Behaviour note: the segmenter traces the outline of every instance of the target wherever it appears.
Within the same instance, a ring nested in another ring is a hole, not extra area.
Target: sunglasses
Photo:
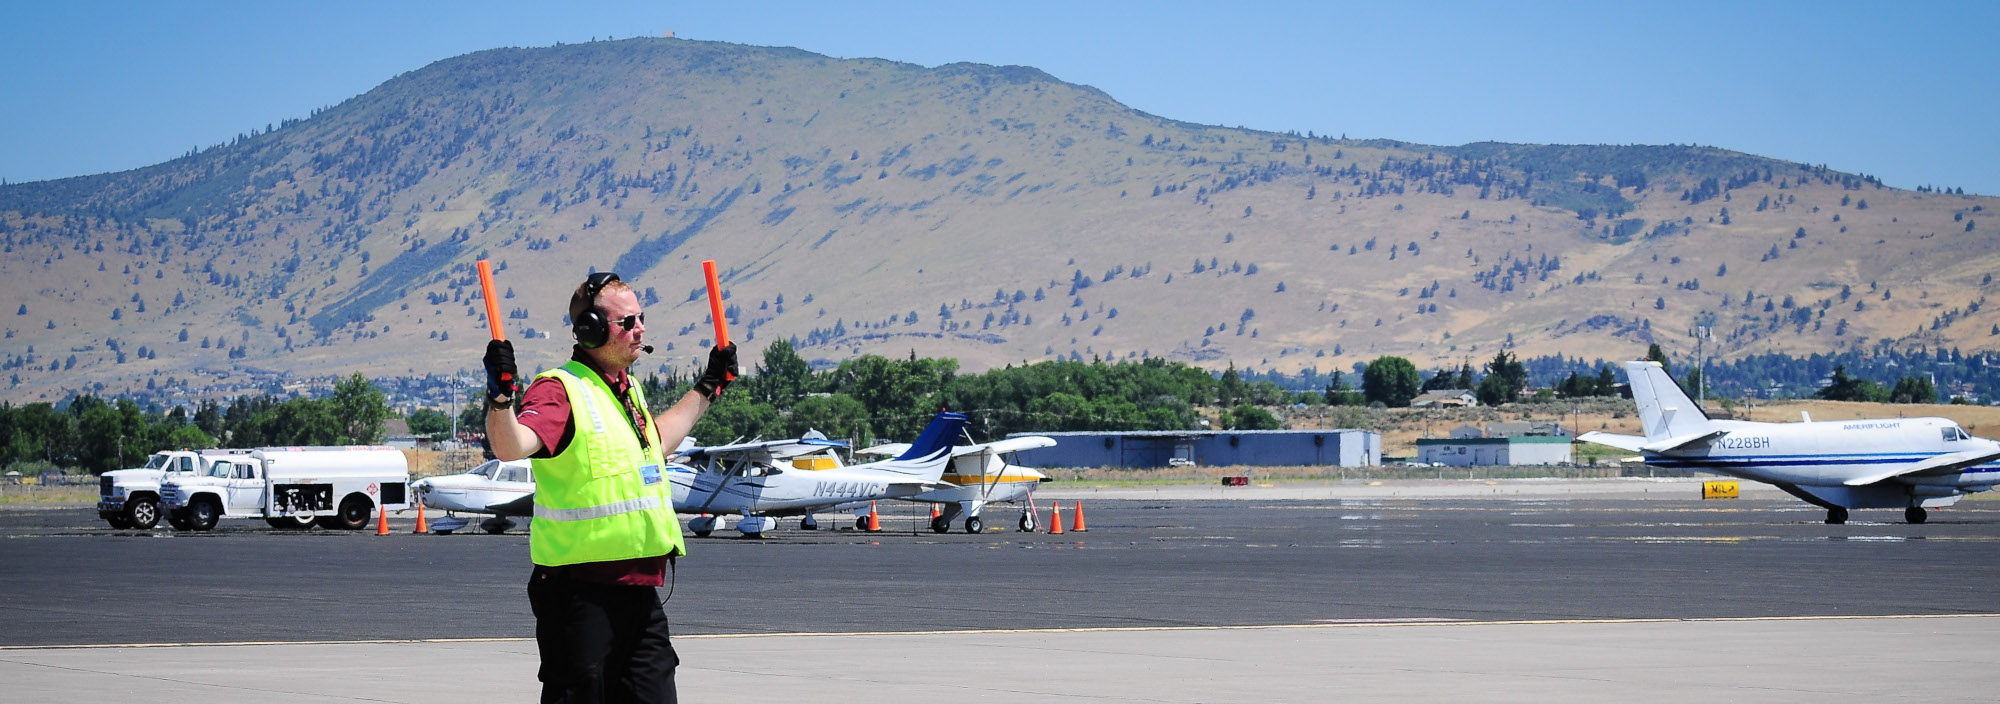
[[[613,322],[620,326],[621,329],[629,332],[637,325],[644,322],[645,317],[643,313],[639,313],[622,317],[614,320]]]

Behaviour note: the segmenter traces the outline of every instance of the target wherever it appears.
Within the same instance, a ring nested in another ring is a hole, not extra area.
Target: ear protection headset
[[[596,298],[604,287],[612,282],[621,280],[617,274],[612,272],[598,272],[590,275],[584,285],[585,299],[588,303],[587,308],[572,320],[573,334],[579,345],[587,349],[594,349],[603,345],[608,341],[610,330],[610,322],[596,305]]]

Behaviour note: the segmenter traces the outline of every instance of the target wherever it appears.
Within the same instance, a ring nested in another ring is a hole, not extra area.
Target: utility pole
[[[459,442],[459,408],[460,398],[458,394],[458,386],[465,369],[461,368],[452,377],[450,384],[450,401],[447,405],[446,411],[452,419],[452,430],[450,438],[450,442],[455,444]]]
[[[1701,408],[1705,402],[1705,396],[1706,376],[1704,364],[1704,342],[1712,336],[1712,326],[1697,325],[1691,329],[1689,333],[1696,343],[1697,361],[1696,365],[1697,389],[1697,407]]]

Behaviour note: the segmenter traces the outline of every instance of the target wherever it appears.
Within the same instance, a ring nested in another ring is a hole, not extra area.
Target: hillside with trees
[[[1054,362],[1167,360],[1217,372],[1325,374],[1393,354],[1425,370],[1481,364],[1503,351],[1519,359],[1632,359],[1653,343],[1686,357],[1693,326],[1714,330],[1706,353],[1727,362],[1771,354],[1876,356],[1920,350],[1993,351],[2000,340],[2000,313],[1985,306],[1995,264],[1993,199],[1945,187],[1889,188],[1872,177],[1701,146],[1441,145],[1201,126],[1132,110],[1102,92],[1027,67],[832,59],[805,51],[672,39],[636,39],[471,53],[407,72],[343,103],[136,171],[0,186],[1,398],[26,405],[84,394],[234,397],[296,390],[308,376],[424,377],[477,366],[486,316],[471,263],[484,256],[497,263],[501,314],[527,369],[567,358],[565,298],[589,270],[616,270],[641,291],[658,351],[638,371],[684,377],[711,340],[697,262],[713,258],[723,266],[728,318],[749,360],[781,340],[815,370],[879,359],[947,358],[969,372]]]

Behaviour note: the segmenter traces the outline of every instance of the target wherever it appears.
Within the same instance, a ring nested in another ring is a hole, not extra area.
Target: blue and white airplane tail
[[[942,410],[927,426],[909,448],[895,458],[854,466],[853,471],[892,474],[891,483],[920,485],[927,490],[940,482],[952,456],[952,446],[967,422],[967,416]]]
[[[915,442],[903,453],[894,460],[917,460],[928,459],[942,451],[948,457],[952,445],[968,420],[966,415],[942,410],[927,426]]]
[[[1700,407],[1656,361],[1629,361],[1624,364],[1631,390],[1646,438],[1651,443],[1682,437],[1705,434],[1712,430],[1711,421]]]

